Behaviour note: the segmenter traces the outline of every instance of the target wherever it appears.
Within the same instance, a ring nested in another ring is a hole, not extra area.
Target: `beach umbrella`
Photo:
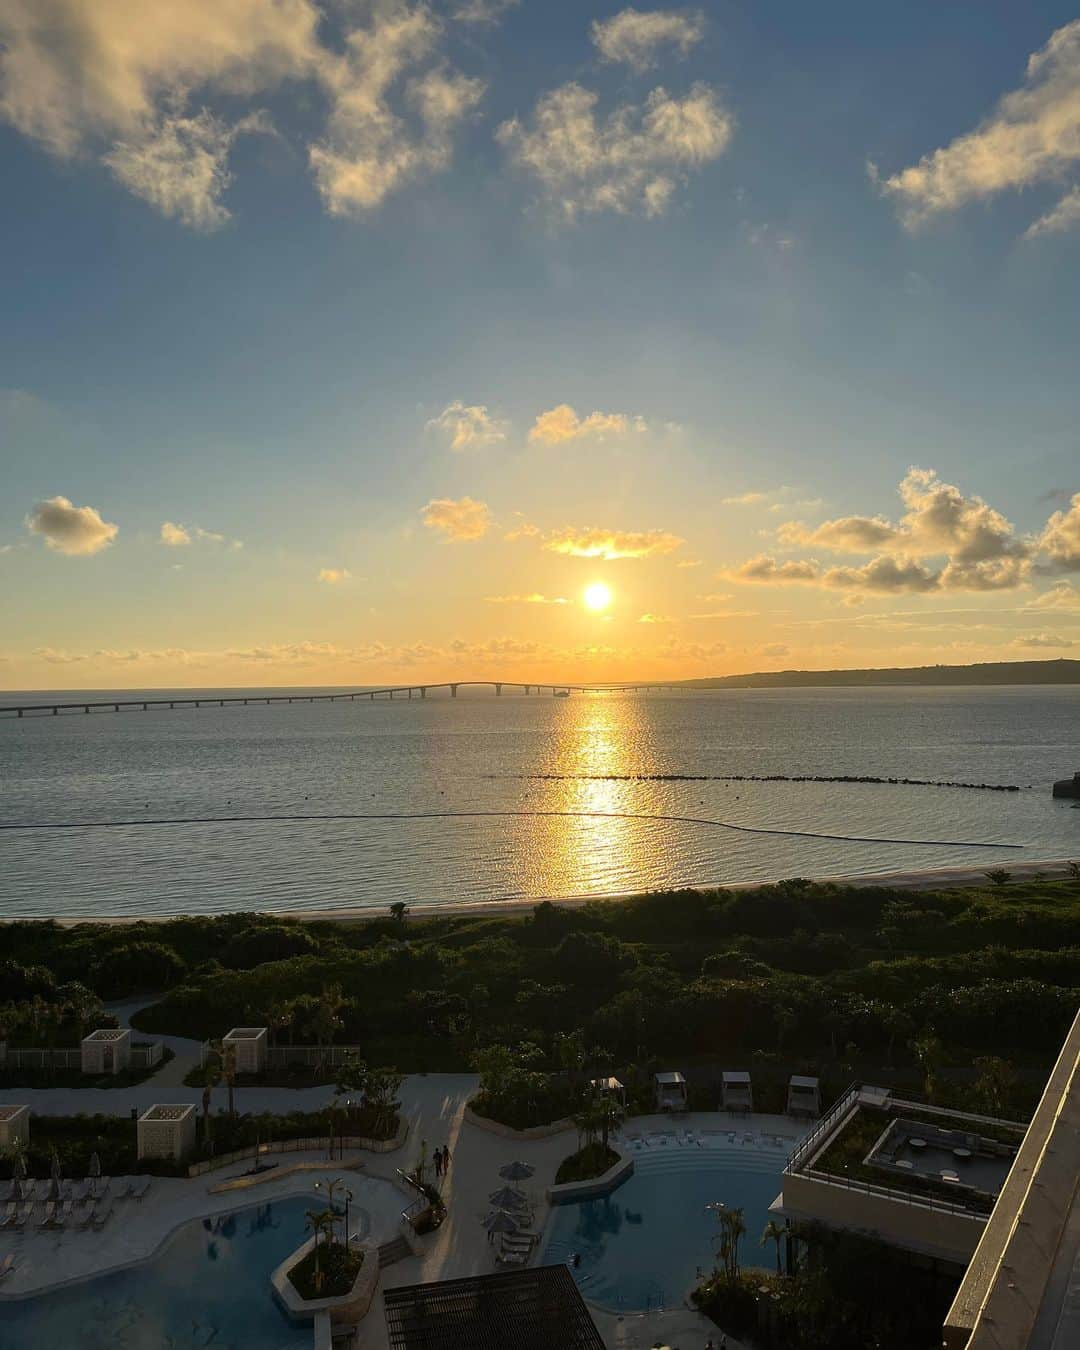
[[[516,1232],[519,1226],[517,1219],[506,1211],[500,1209],[491,1213],[483,1220],[483,1224],[489,1233],[511,1233]]]
[[[89,1162],[87,1174],[91,1179],[98,1179],[101,1175],[101,1162],[98,1154],[95,1150],[91,1155]]]
[[[13,1167],[13,1179],[18,1182],[23,1182],[26,1178],[26,1165],[24,1153],[20,1152],[16,1155]]]
[[[53,1176],[50,1181],[47,1196],[47,1200],[55,1202],[61,1198],[61,1193],[60,1182],[56,1176]]]
[[[62,1169],[57,1149],[52,1149],[51,1170],[51,1178],[54,1185],[58,1188],[62,1178]]]
[[[497,1208],[504,1209],[510,1209],[520,1207],[527,1203],[525,1195],[517,1188],[506,1186],[488,1196],[490,1203]]]
[[[526,1163],[515,1160],[500,1169],[499,1176],[503,1179],[509,1181],[517,1181],[531,1178],[535,1171],[534,1167]]]

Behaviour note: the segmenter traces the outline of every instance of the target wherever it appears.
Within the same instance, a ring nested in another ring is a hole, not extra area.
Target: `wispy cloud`
[[[630,432],[643,433],[648,429],[643,417],[621,413],[606,413],[595,411],[581,418],[568,404],[562,404],[539,414],[529,433],[529,440],[535,443],[553,445],[577,440],[624,435]]]
[[[658,86],[641,105],[621,105],[605,118],[598,117],[598,94],[573,81],[540,96],[529,127],[517,117],[501,124],[496,137],[518,167],[536,178],[551,207],[566,220],[601,211],[639,212],[653,218],[665,214],[679,184],[693,171],[722,156],[734,134],[734,118],[707,84],[695,83],[683,99]]]
[[[243,549],[243,542],[238,539],[229,539],[220,532],[208,530],[200,526],[187,526],[177,522],[166,521],[160,526],[159,537],[161,544],[171,548],[186,548],[197,542],[227,546],[233,550]]]
[[[678,536],[663,530],[623,531],[592,527],[576,529],[568,527],[551,533],[544,540],[544,548],[553,552],[577,557],[607,560],[654,557],[671,553],[682,545],[684,540]]]
[[[76,506],[67,498],[59,495],[36,504],[26,520],[27,527],[33,533],[43,537],[49,548],[68,556],[87,556],[99,553],[114,542],[120,527],[104,520],[96,508],[89,506]]]
[[[1044,632],[1036,634],[1026,635],[1015,638],[1011,645],[1016,647],[1037,649],[1041,648],[1064,649],[1078,645],[1074,639]]]
[[[459,452],[482,448],[505,441],[508,423],[493,416],[486,405],[466,405],[460,400],[454,400],[438,416],[427,423],[428,429],[437,429],[447,436],[452,450]]]
[[[486,603],[505,605],[546,605],[565,606],[570,602],[564,597],[550,597],[541,593],[533,592],[532,593],[497,595],[484,596]]]
[[[351,579],[351,572],[346,568],[322,567],[317,575],[317,581],[330,585],[337,585]]]
[[[911,228],[931,217],[1008,190],[1019,190],[1045,183],[1059,184],[1080,162],[1080,20],[1074,20],[1055,31],[1044,47],[1029,56],[1022,86],[1004,96],[993,113],[977,129],[928,154],[916,164],[882,180],[882,191],[896,200],[905,224]],[[1044,233],[1076,223],[1080,210],[1073,202],[1073,188],[1050,214],[1037,221],[1028,234]]]
[[[433,499],[420,511],[424,526],[441,532],[451,541],[458,542],[478,540],[486,534],[491,523],[489,506],[466,496],[459,499]]]
[[[699,11],[688,12],[668,10],[638,11],[630,7],[606,20],[593,22],[591,28],[592,40],[605,61],[626,64],[636,71],[641,72],[655,65],[662,49],[672,49],[684,57],[703,37],[705,29],[704,15]]]

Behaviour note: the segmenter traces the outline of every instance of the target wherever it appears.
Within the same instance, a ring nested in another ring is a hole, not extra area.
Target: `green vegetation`
[[[928,667],[766,672],[683,681],[682,686],[699,688],[844,687],[890,686],[1074,684],[1080,682],[1080,661],[1065,659],[993,662],[948,666],[941,665]]]
[[[599,1142],[591,1142],[563,1160],[557,1171],[555,1179],[556,1184],[585,1181],[600,1176],[620,1161],[620,1155],[614,1150]]]
[[[627,1085],[632,1110],[647,1107],[653,1069],[681,1067],[690,1079],[692,1108],[716,1105],[721,1067],[751,1068],[759,1109],[783,1109],[783,1089],[790,1072],[817,1073],[828,1096],[858,1077],[918,1094],[929,1087],[939,1104],[975,1105],[976,1090],[1009,1115],[1029,1111],[1080,999],[1080,878],[924,891],[789,882],[750,891],[682,890],[567,909],[543,903],[525,915],[419,917],[394,913],[352,923],[292,922],[247,913],[126,926],[15,922],[0,929],[0,1005],[25,1028],[36,1006],[39,1037],[54,1035],[49,1014],[77,984],[84,998],[99,1000],[136,981],[127,965],[132,949],[152,950],[160,1000],[132,1018],[141,1031],[215,1038],[232,1025],[269,1024],[277,1041],[361,1044],[370,1064],[397,1064],[404,1072],[480,1069],[484,1087],[474,1107],[518,1127],[575,1114],[587,1078],[614,1072]],[[993,1058],[1000,1064],[989,1077],[975,1062]]]
[[[941,1342],[941,1327],[957,1282],[936,1276],[931,1268],[912,1264],[905,1253],[873,1239],[812,1226],[802,1226],[794,1231],[799,1251],[813,1250],[813,1260],[803,1260],[796,1275],[733,1271],[722,1263],[693,1293],[693,1302],[728,1334],[753,1343],[760,1350],[848,1350],[934,1350]],[[775,1240],[767,1227],[762,1241]]]

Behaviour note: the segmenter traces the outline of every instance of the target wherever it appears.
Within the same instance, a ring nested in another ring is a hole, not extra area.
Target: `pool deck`
[[[481,1221],[489,1209],[488,1195],[502,1184],[498,1169],[516,1158],[531,1164],[536,1172],[522,1187],[534,1205],[534,1229],[542,1233],[551,1212],[545,1196],[561,1161],[578,1146],[573,1128],[539,1140],[510,1139],[464,1121],[465,1104],[478,1088],[475,1074],[408,1076],[401,1089],[402,1112],[410,1124],[407,1142],[393,1154],[354,1154],[332,1162],[314,1154],[289,1155],[289,1162],[311,1162],[315,1169],[264,1180],[247,1192],[211,1192],[247,1169],[246,1161],[193,1180],[155,1178],[145,1201],[118,1201],[103,1231],[0,1230],[0,1255],[11,1252],[17,1265],[0,1290],[0,1301],[70,1284],[151,1259],[178,1226],[192,1219],[227,1213],[255,1204],[313,1193],[313,1182],[321,1176],[349,1176],[360,1182],[356,1203],[361,1205],[364,1176],[396,1182],[395,1169],[413,1167],[423,1140],[428,1158],[435,1146],[449,1145],[452,1161],[442,1187],[448,1206],[448,1218],[436,1232],[420,1241],[420,1252],[383,1270],[383,1288],[501,1271]],[[687,1306],[621,1316],[598,1308],[591,1309],[609,1350],[643,1350],[662,1339],[690,1350],[719,1335],[712,1323]],[[726,1131],[799,1135],[803,1127],[784,1116],[733,1117],[721,1111],[679,1116],[635,1116],[628,1125],[632,1134]],[[161,1088],[152,1081],[131,1090],[60,1089],[16,1094],[36,1112],[106,1111],[123,1115],[136,1100],[161,1100]],[[333,1094],[328,1086],[299,1092],[287,1089],[247,1089],[239,1096],[241,1109],[310,1109]],[[359,1329],[357,1350],[387,1350],[387,1338],[379,1299]],[[176,1101],[198,1098],[198,1090],[179,1087],[169,1093]],[[394,1236],[398,1229],[373,1233],[379,1240]],[[729,1350],[740,1350],[739,1343],[728,1336]]]

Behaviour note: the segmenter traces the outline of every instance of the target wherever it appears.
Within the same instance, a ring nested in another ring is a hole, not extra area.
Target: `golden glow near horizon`
[[[611,589],[605,582],[595,582],[585,587],[582,595],[583,603],[588,610],[597,613],[602,613],[610,608],[613,600],[613,595]]]

